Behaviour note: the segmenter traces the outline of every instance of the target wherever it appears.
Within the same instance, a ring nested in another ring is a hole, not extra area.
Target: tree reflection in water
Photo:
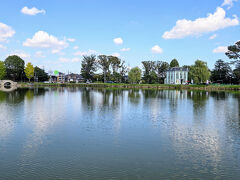
[[[128,90],[128,97],[129,101],[133,104],[138,104],[140,101],[141,95],[140,94],[140,90],[138,89],[130,89],[132,90]]]

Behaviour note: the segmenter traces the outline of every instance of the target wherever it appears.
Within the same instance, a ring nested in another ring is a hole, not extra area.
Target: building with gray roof
[[[180,67],[172,67],[174,68],[169,68],[166,73],[166,77],[164,81],[165,84],[187,84],[188,82],[188,68]]]

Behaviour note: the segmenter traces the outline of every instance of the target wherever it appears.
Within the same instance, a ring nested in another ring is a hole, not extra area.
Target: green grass
[[[19,86],[22,87],[27,87],[31,86],[38,87],[46,87],[44,86],[51,87],[90,87],[109,88],[136,88],[155,89],[182,89],[209,90],[235,90],[239,91],[240,89],[240,85],[220,85],[216,84],[208,85],[177,85],[157,84],[131,84],[115,83],[109,84],[111,83],[93,83],[89,84],[81,83],[76,84],[74,83],[66,83],[62,84],[52,83],[35,83],[32,85],[28,83],[19,83]]]

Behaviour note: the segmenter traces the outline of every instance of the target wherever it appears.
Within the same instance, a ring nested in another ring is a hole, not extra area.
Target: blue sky
[[[239,34],[240,0],[171,0],[167,1],[159,0],[120,0],[47,0],[10,0],[8,1],[2,1],[0,7],[0,60],[4,60],[9,55],[16,54],[20,56],[27,62],[31,62],[35,65],[42,66],[47,70],[57,70],[65,72],[80,72],[82,55],[94,53],[98,54],[115,55],[126,61],[130,67],[141,66],[141,61],[146,60],[160,60],[169,62],[174,58],[178,59],[181,65],[192,65],[197,58],[206,61],[209,67],[213,68],[216,60],[220,58],[226,60],[228,60],[224,53],[227,46],[232,44],[240,39]]]

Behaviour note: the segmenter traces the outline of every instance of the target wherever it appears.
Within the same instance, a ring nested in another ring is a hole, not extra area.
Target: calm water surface
[[[33,180],[41,179],[48,180],[52,179],[65,180],[85,179],[110,180],[136,180],[141,179],[145,180],[168,179],[240,179],[240,93],[213,92],[182,91],[165,90],[161,91],[151,90],[116,90],[81,88],[60,88],[56,89],[18,89],[10,93],[0,92],[0,180]]]

